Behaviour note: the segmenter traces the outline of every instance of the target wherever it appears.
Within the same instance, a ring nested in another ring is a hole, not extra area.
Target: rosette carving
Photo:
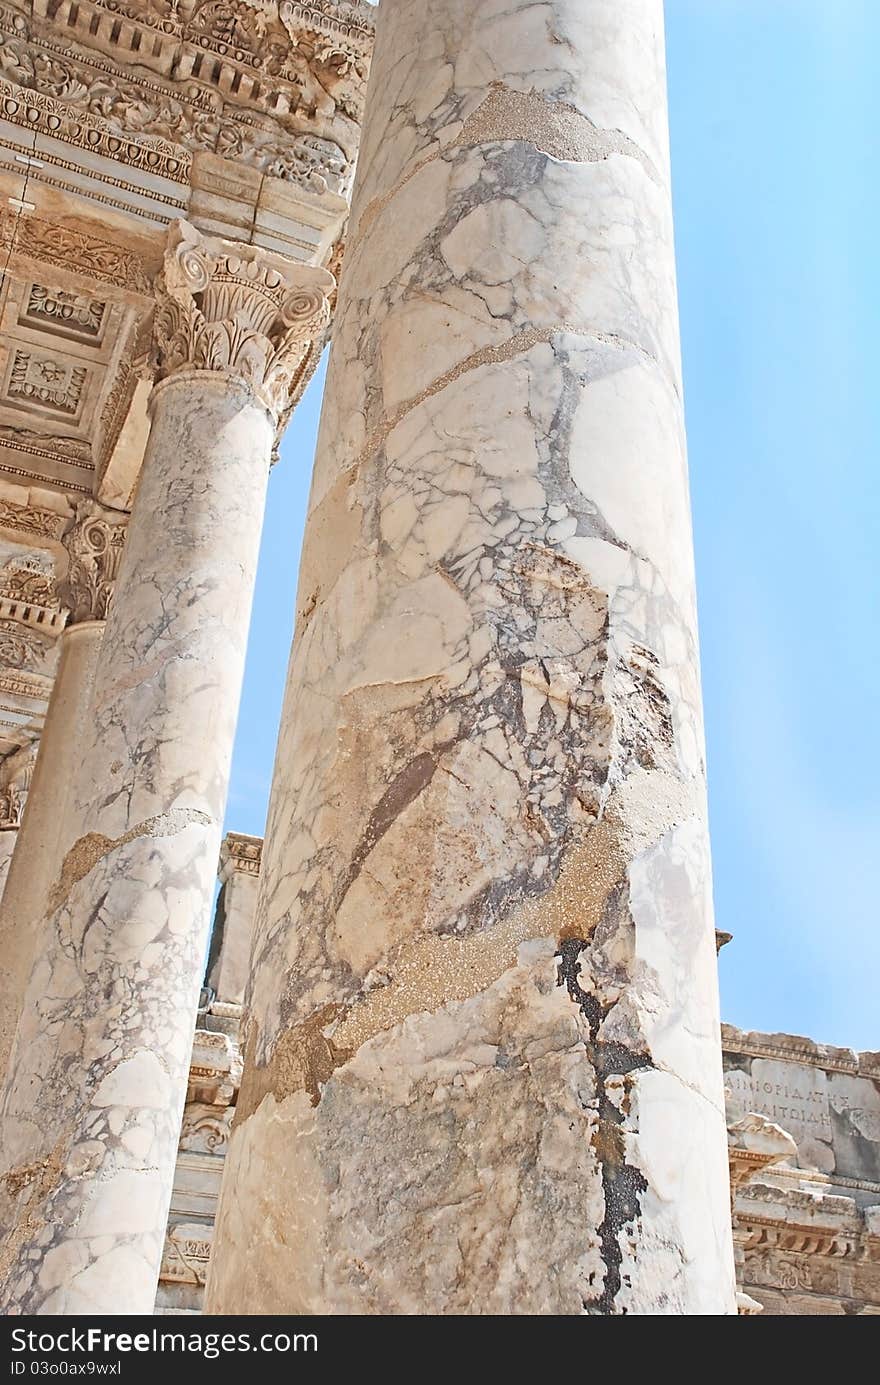
[[[312,357],[321,350],[330,315],[330,297],[336,282],[326,270],[297,264],[262,248],[205,237],[186,221],[176,221],[170,229],[163,267],[158,279],[154,334],[158,378],[166,377],[181,369],[215,371],[240,380],[266,405],[277,422],[283,419],[301,392],[309,376]]]

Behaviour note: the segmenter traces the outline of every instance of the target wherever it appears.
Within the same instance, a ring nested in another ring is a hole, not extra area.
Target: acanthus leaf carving
[[[70,609],[70,624],[107,619],[124,546],[126,525],[122,517],[104,509],[95,501],[88,499],[78,503],[74,523],[62,540],[70,556],[68,572],[60,585],[61,598]]]
[[[19,827],[32,777],[39,744],[39,740],[33,739],[7,753],[0,762],[0,829],[4,830]]]
[[[187,222],[173,223],[157,288],[154,340],[159,378],[164,378],[183,368],[221,372],[242,381],[265,404],[277,422],[285,416],[303,384],[303,375],[316,344],[322,341],[330,316],[330,300],[335,284],[333,276],[323,269],[298,265],[264,249],[205,237]]]

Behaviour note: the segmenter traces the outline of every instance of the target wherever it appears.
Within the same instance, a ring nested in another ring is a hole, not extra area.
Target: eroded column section
[[[301,575],[298,625],[264,853],[246,1067],[224,1187],[208,1300],[213,1311],[355,1314],[729,1314],[734,1305],[691,545],[680,383],[660,0],[383,0]]]
[[[152,397],[151,431],[113,605],[107,624],[73,801],[78,833],[51,891],[50,906],[14,1047],[3,1105],[2,1160],[4,1198],[3,1307],[26,1313],[148,1313],[152,1309],[171,1187],[220,837],[267,479],[276,428],[306,374],[326,325],[332,276],[251,247],[204,239],[183,222],[173,226],[158,287],[155,333],[160,378]]]
[[[6,1074],[10,1052],[33,963],[35,941],[46,912],[48,897],[65,853],[77,834],[71,822],[70,801],[76,768],[91,727],[91,697],[105,623],[124,544],[126,516],[106,510],[90,499],[78,503],[76,518],[63,539],[70,561],[60,592],[69,619],[60,637],[59,661],[23,817],[0,908],[0,1081]]]

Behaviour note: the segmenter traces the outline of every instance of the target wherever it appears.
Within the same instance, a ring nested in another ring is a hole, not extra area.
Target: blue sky
[[[877,746],[878,540],[880,533],[880,332],[880,270],[877,253],[880,92],[874,68],[880,44],[880,3],[862,0],[667,0],[667,32],[679,285],[700,609],[717,925],[736,935],[720,961],[723,1016],[744,1027],[800,1033],[841,1045],[880,1049],[877,862],[880,857],[880,793]],[[227,820],[228,828],[262,834],[290,641],[298,560],[324,371],[317,374],[287,433],[271,485]]]

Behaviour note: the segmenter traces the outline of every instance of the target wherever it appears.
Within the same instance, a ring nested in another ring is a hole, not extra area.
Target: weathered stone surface
[[[76,834],[52,888],[3,1096],[2,1299],[5,1308],[32,1313],[150,1311],[161,1259],[231,757],[267,478],[276,428],[327,320],[331,275],[253,249],[209,241],[178,225],[170,234],[159,290],[156,330],[161,383],[154,391],[149,445],[94,687],[92,713],[71,798]]]
[[[88,500],[77,501],[74,518],[62,535],[68,566],[57,588],[68,618],[59,639],[58,664],[40,741],[17,848],[0,908],[0,1077],[5,1076],[13,1040],[33,963],[35,941],[48,906],[48,897],[66,852],[77,836],[71,806],[73,783],[82,749],[92,728],[91,701],[104,627],[123,550],[127,517]]]
[[[866,1191],[880,1190],[880,1054],[870,1053],[857,1054],[796,1036],[742,1033],[731,1026],[723,1026],[725,1085],[730,1093],[729,1106],[732,1113],[760,1112],[784,1127],[797,1141],[797,1167],[827,1175],[838,1186],[868,1185]]]
[[[249,974],[253,926],[259,882],[261,839],[237,833],[229,833],[224,840],[220,863],[221,890],[218,900],[207,970],[207,983],[216,996],[225,1002],[240,1004],[243,1000]]]
[[[741,1285],[769,1314],[876,1314],[880,1307],[880,1055],[837,1048],[782,1034],[743,1033],[726,1024],[723,1028],[725,1080],[733,1137],[730,1161],[735,1188],[734,1231]],[[747,1128],[763,1125],[766,1146],[766,1128],[773,1120],[786,1127],[790,1149],[781,1160],[768,1161],[750,1182],[744,1176],[749,1157]]]
[[[245,1072],[228,1163],[207,1302],[213,1311],[340,1313],[730,1313],[734,1304],[696,641],[668,176],[661,5],[653,0],[491,0],[401,0],[382,9],[300,579],[298,628],[267,830]]]

